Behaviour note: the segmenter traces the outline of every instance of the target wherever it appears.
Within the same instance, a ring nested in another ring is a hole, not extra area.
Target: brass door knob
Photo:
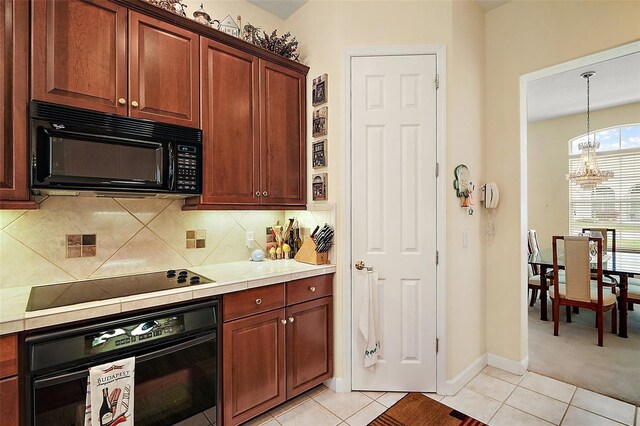
[[[262,303],[262,299],[258,298],[255,300],[256,305],[260,305]]]
[[[131,104],[132,107],[137,108],[139,105],[137,101],[132,101]]]
[[[289,317],[289,319],[288,317],[289,323],[293,323],[294,322],[294,318],[293,317]]]
[[[282,325],[286,325],[287,323],[286,319],[284,319],[280,321]]]
[[[262,195],[266,197],[267,195],[268,197],[268,192],[266,191],[264,191]]]
[[[118,101],[119,104],[122,105],[126,105],[126,100],[123,98],[119,98]]]
[[[316,291],[316,287],[312,286],[310,288],[309,286],[309,290],[312,292],[315,292]]]
[[[361,270],[365,268],[366,267],[364,262],[360,260],[355,263],[355,267],[357,270]]]
[[[256,191],[255,194],[257,197],[260,197],[261,193],[260,195],[260,191]]]

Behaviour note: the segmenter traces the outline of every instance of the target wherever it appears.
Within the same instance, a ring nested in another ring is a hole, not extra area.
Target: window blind
[[[616,248],[620,251],[640,252],[640,149],[634,148],[599,153],[597,159],[600,169],[613,171],[615,177],[599,185],[593,190],[583,190],[576,183],[569,182],[569,231],[574,236],[584,228],[612,228],[616,230]],[[580,155],[572,155],[569,159],[570,170],[576,170],[580,159]]]

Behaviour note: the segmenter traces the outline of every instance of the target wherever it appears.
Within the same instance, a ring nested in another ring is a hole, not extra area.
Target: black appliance
[[[186,420],[199,424],[216,424],[219,410],[220,362],[218,308],[218,300],[210,300],[205,302],[134,316],[56,331],[30,335],[25,338],[26,358],[26,397],[27,425],[41,426],[60,425],[84,425],[85,404],[88,370],[92,366],[132,356],[136,356],[133,416],[136,426],[152,425],[156,426],[169,425]]]
[[[32,287],[26,309],[27,312],[89,302],[171,289],[215,282],[186,270],[169,270],[165,272],[157,272],[110,278],[106,278]]]
[[[202,182],[202,131],[197,129],[41,102],[32,100],[30,107],[31,119],[31,187],[34,194],[177,198],[201,194]]]

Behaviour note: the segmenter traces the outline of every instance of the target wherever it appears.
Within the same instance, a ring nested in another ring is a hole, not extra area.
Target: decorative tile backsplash
[[[302,226],[313,229],[317,224],[332,223],[332,211],[181,211],[182,200],[159,200],[76,197],[49,197],[40,203],[40,209],[29,211],[0,211],[0,288],[38,285],[94,277],[102,277],[195,266],[248,259],[252,250],[266,247],[265,228],[279,220],[283,224],[286,218],[295,217]],[[245,233],[254,230],[257,246],[250,249],[245,246]],[[75,248],[80,246],[79,257]],[[192,250],[190,240],[196,246]],[[79,246],[77,236],[81,236]]]

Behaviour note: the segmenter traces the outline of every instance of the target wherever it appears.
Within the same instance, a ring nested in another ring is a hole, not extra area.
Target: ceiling
[[[640,52],[624,56],[529,82],[527,86],[527,103],[528,121],[535,121],[558,117],[582,112],[586,112],[586,80],[579,76],[586,71],[593,71],[597,72],[590,80],[590,106],[592,110],[612,107],[636,102],[640,102]]]
[[[246,0],[250,3],[282,19],[286,19],[309,0]]]

